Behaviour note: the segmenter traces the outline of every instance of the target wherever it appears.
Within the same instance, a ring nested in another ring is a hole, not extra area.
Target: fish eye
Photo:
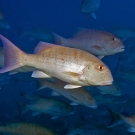
[[[113,37],[113,41],[116,41],[117,40],[116,37]]]
[[[99,65],[98,68],[99,71],[102,71],[104,69],[102,65]]]

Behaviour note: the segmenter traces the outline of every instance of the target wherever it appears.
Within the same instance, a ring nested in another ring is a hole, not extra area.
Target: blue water
[[[102,29],[106,30],[112,26],[120,25],[126,26],[130,26],[135,28],[135,0],[101,0],[101,4],[100,7],[96,13],[97,19],[95,19],[90,15],[81,13],[80,8],[81,0],[0,0],[0,9],[4,15],[4,19],[8,22],[11,28],[7,30],[0,30],[1,34],[9,39],[21,49],[25,52],[29,52],[32,53],[38,41],[30,41],[28,36],[22,37],[24,38],[19,38],[18,29],[24,29],[29,30],[34,27],[41,27],[46,28],[66,38],[72,37],[75,32],[77,27],[87,28],[92,29]],[[32,94],[36,88],[36,79],[31,78],[31,73],[19,73],[12,76],[5,80],[6,84],[2,85],[0,91],[0,121],[1,125],[5,124],[9,122],[19,121],[31,122],[43,125],[55,131],[61,135],[66,135],[70,127],[71,123],[78,123],[85,124],[93,119],[96,121],[97,118],[101,122],[110,120],[109,116],[105,116],[105,118],[103,118],[97,114],[93,115],[95,110],[79,105],[74,107],[75,115],[63,116],[57,119],[51,120],[51,115],[42,114],[38,116],[32,117],[30,112],[26,114],[21,118],[19,116],[20,107],[18,107],[16,100],[25,100],[21,96],[22,93]],[[103,62],[108,66],[113,74],[114,74],[119,63],[119,53],[114,55],[103,58]],[[135,89],[135,82],[128,80],[126,80],[126,86],[121,87],[123,96],[127,98],[134,98],[135,96],[134,87]],[[129,135],[134,133],[128,133],[124,126],[117,129],[118,135],[122,134]],[[42,95],[49,96],[51,99],[50,92],[50,88],[42,91],[36,92]],[[123,68],[133,69],[135,65],[127,65],[126,61],[123,61]],[[65,98],[59,96],[58,100],[59,99],[69,102],[71,102]],[[99,106],[99,112],[105,109]],[[124,41],[125,45],[125,48],[128,48],[128,44],[126,47],[126,41]],[[80,131],[79,135],[83,135]],[[114,109],[118,110],[117,105],[116,108]],[[92,114],[92,118],[90,117]],[[101,129],[97,129],[98,131]]]

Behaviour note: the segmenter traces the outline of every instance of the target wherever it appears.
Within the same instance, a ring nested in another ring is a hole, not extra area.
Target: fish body
[[[52,32],[44,28],[34,28],[28,31],[26,30],[19,30],[19,36],[21,37],[26,36],[30,36],[31,37],[30,40],[35,39],[36,39],[47,42],[53,43],[53,38],[54,40],[53,35],[54,34],[50,33]]]
[[[125,40],[125,39],[135,37],[135,29],[130,27],[124,26],[114,26],[116,27],[112,27],[110,30],[110,32],[114,33],[114,34],[120,38],[120,39]]]
[[[111,33],[105,31],[97,30],[83,29],[76,33],[76,35],[72,38],[66,39],[54,33],[54,41],[57,45],[58,44],[69,47],[80,49],[95,55],[105,57],[103,56],[110,55],[111,55],[124,51],[124,46],[121,40]]]
[[[100,6],[100,0],[82,0],[81,7],[81,12],[85,13],[90,14],[96,19],[96,17],[95,13],[98,9]]]
[[[0,126],[0,132],[7,134],[22,135],[55,135],[57,134],[53,131],[49,129],[42,126],[30,123],[11,123],[13,124],[9,124],[5,126]]]
[[[4,66],[0,71],[0,73],[2,73],[10,71],[23,66],[29,66],[35,68],[39,70],[33,72],[32,77],[42,78],[51,77],[55,77],[68,83],[70,84],[65,87],[66,88],[72,88],[90,85],[107,85],[112,84],[113,78],[109,69],[103,62],[93,55],[91,54],[78,49],[71,48],[47,43],[43,42],[40,42],[36,48],[35,51],[36,54],[27,54],[22,51],[18,48],[12,43],[9,40],[2,36],[0,36],[4,46]]]
[[[96,102],[89,92],[82,87],[74,89],[64,89],[64,87],[66,84],[67,83],[59,80],[54,79],[56,80],[54,81],[48,81],[44,79],[39,79],[38,88],[41,89],[45,87],[47,87],[53,90],[59,94],[65,97],[78,104],[92,108],[96,108],[97,107],[97,103]]]
[[[129,116],[129,117],[122,115],[110,110],[108,110],[110,113],[112,117],[112,120],[109,126],[107,127],[113,127],[120,124],[124,124],[123,123],[128,125],[130,127],[126,130],[129,132],[135,132],[135,115]]]
[[[32,104],[26,104],[24,109],[23,113],[27,112],[29,110],[36,112],[48,114],[52,115],[57,116],[67,115],[73,111],[73,109],[69,104],[65,102],[60,100],[52,99],[45,97],[44,98],[40,97],[31,97],[31,98],[33,102]]]

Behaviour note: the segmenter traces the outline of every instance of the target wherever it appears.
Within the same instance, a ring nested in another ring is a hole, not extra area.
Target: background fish
[[[112,127],[123,123],[128,125],[130,127],[126,130],[129,132],[135,132],[135,115],[128,117],[125,116],[117,113],[113,111],[109,110],[108,110],[110,113],[112,117],[112,120],[109,126],[107,127]]]
[[[116,27],[112,27],[110,30],[110,32],[111,32],[120,38],[120,39],[125,40],[128,38],[130,38],[135,37],[135,29],[131,27],[125,26],[114,26]]]
[[[49,129],[39,125],[30,123],[23,123],[19,122],[21,123],[15,123],[9,124],[5,126],[0,126],[0,132],[5,133],[3,134],[7,134],[22,135],[55,135],[57,134],[53,131]]]
[[[82,0],[81,7],[81,12],[89,14],[93,15],[91,16],[96,19],[96,14],[95,13],[98,9],[100,6],[100,0]]]
[[[43,113],[52,115],[53,116],[61,116],[70,114],[73,110],[73,108],[67,103],[63,101],[49,98],[45,97],[35,96],[31,96],[31,97],[27,95],[25,95],[26,98],[31,100],[32,103],[30,104],[25,104],[24,110],[23,110],[22,114],[23,114],[29,110],[34,111],[32,112],[38,112],[36,115],[39,114]],[[35,114],[35,113],[33,113],[34,116]]]
[[[54,33],[53,32],[55,40],[53,41],[57,44],[59,44],[65,46],[76,48],[80,49],[93,54],[99,56],[99,58],[102,58],[107,55],[111,55],[124,51],[124,46],[120,39],[118,38],[114,35],[108,32],[99,30],[97,30],[83,29],[78,32],[77,32],[73,38],[66,39]]]
[[[83,87],[74,89],[73,90],[71,89],[64,89],[64,87],[66,84],[65,82],[55,79],[55,80],[53,79],[52,81],[48,81],[44,79],[39,79],[38,82],[38,89],[36,90],[40,90],[45,87],[45,88],[47,87],[55,91],[56,92],[58,93],[56,93],[52,92],[52,96],[55,95],[59,96],[57,95],[59,94],[67,98],[68,99],[69,99],[74,102],[71,104],[76,104],[74,103],[78,104],[92,108],[96,108],[97,106],[97,104],[93,97],[91,96],[90,92],[86,91]]]
[[[21,37],[26,36],[30,36],[30,40],[38,39],[38,40],[52,43],[55,42],[53,40],[54,38],[52,33],[50,33],[52,32],[47,29],[43,28],[35,28],[37,27],[33,28],[32,29],[28,31],[29,30],[21,30],[21,29],[17,32],[19,32],[19,36]]]

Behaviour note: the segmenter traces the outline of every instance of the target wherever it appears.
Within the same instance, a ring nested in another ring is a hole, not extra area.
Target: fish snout
[[[118,48],[114,51],[117,53],[122,52],[125,50],[125,47],[123,46]]]

